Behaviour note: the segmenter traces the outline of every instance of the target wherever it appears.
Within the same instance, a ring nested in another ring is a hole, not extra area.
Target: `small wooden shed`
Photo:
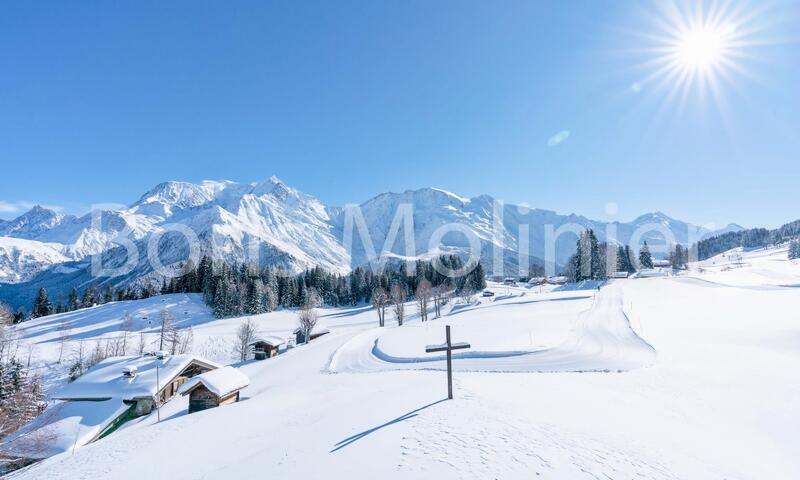
[[[309,338],[309,342],[310,341],[327,334],[330,333],[330,330],[322,328],[314,328],[310,333]],[[298,327],[293,333],[296,338],[296,345],[300,345],[306,342],[305,335],[302,329]]]
[[[285,343],[284,339],[278,337],[271,336],[267,337],[258,337],[248,345],[253,349],[255,360],[261,360],[273,357],[278,355],[280,346]]]
[[[223,367],[194,377],[182,386],[179,393],[183,395],[189,395],[189,413],[192,413],[237,402],[240,398],[240,390],[249,385],[249,378],[238,369],[231,367]]]

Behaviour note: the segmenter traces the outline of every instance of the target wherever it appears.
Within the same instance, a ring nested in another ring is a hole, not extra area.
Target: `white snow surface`
[[[186,394],[200,384],[204,386],[211,392],[220,397],[224,396],[248,386],[250,382],[249,378],[237,368],[226,366],[195,376],[182,385],[178,392],[181,394]]]
[[[186,416],[185,396],[167,404],[159,423],[152,414],[99,441],[46,460],[15,474],[14,479],[105,479],[251,477],[268,470],[276,478],[382,478],[725,479],[795,479],[800,477],[800,418],[796,413],[800,390],[796,378],[800,355],[799,293],[792,279],[800,276],[800,263],[786,261],[785,251],[745,252],[741,267],[726,270],[692,265],[689,273],[671,277],[616,280],[597,291],[491,285],[497,296],[472,305],[450,304],[442,317],[423,324],[412,313],[403,327],[378,328],[375,312],[369,306],[321,310],[321,322],[331,333],[265,361],[248,361],[238,367],[251,380],[239,403]],[[213,320],[196,296],[179,295],[136,302],[123,302],[71,314],[77,334],[86,340],[114,333],[125,311],[156,312],[165,305],[188,310],[198,343],[215,337],[232,339],[241,319]],[[473,355],[454,356],[454,400],[446,402],[445,376],[439,359],[424,353],[424,345],[442,343],[445,324],[452,327],[453,341],[469,341]],[[56,357],[56,321],[47,332],[48,316],[27,332],[38,360]],[[255,317],[261,335],[287,336],[296,326],[296,312],[281,311]],[[375,356],[376,345],[391,360]]]
[[[109,423],[131,407],[118,398],[101,401],[74,401],[58,402],[49,408],[41,415],[5,440],[0,447],[0,452],[9,453],[30,458],[45,458],[82,447],[97,437]]]

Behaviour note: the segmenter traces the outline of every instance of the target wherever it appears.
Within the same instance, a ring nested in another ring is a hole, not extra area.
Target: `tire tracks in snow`
[[[656,361],[656,350],[633,330],[624,309],[622,284],[612,283],[598,292],[591,307],[580,315],[576,327],[562,343],[551,348],[531,351],[464,352],[453,354],[453,369],[459,371],[500,372],[620,372],[650,366]],[[377,328],[357,335],[336,350],[328,364],[328,370],[332,372],[369,372],[393,370],[444,370],[446,365],[444,356],[396,357],[381,350],[378,341],[387,330]]]

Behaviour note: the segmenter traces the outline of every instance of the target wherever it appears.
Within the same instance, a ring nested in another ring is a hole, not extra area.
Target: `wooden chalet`
[[[280,347],[286,341],[280,337],[270,336],[268,337],[259,337],[249,344],[254,353],[254,358],[257,360],[262,360],[273,357],[278,355]]]
[[[197,376],[182,386],[180,390],[181,395],[189,395],[189,413],[192,413],[233,403],[238,402],[240,398],[240,391],[249,385],[249,378],[238,369],[231,367],[223,367]]]

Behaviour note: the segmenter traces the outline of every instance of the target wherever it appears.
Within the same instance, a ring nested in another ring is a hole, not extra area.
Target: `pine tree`
[[[52,312],[52,307],[48,298],[46,290],[42,286],[39,290],[36,298],[34,304],[32,311],[32,317],[36,318],[48,315]]]
[[[68,298],[67,311],[76,311],[79,307],[78,293],[77,288],[73,287],[70,292]]]
[[[95,300],[92,287],[89,287],[84,290],[84,293],[81,302],[81,308],[87,308],[92,306],[95,304]]]
[[[788,258],[791,260],[800,259],[800,239],[791,242],[789,248]]]
[[[641,268],[648,269],[653,269],[653,263],[652,256],[649,249],[647,242],[645,241],[640,251],[639,256],[639,263]]]

